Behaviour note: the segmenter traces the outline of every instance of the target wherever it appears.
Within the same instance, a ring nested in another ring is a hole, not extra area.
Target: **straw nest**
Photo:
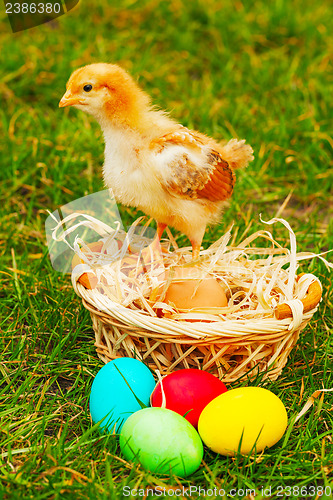
[[[284,219],[273,219],[265,224],[282,223],[289,232],[291,248],[282,248],[268,231],[263,230],[246,237],[241,243],[235,244],[237,231],[232,229],[207,249],[202,251],[198,262],[192,263],[190,248],[178,248],[170,232],[162,244],[163,250],[157,259],[151,257],[151,240],[145,237],[145,229],[149,223],[137,232],[138,220],[127,233],[118,230],[100,231],[96,220],[94,229],[102,236],[94,245],[87,245],[77,237],[73,249],[77,255],[73,261],[72,281],[74,289],[90,312],[95,333],[95,344],[98,356],[105,362],[123,356],[136,357],[163,375],[181,368],[199,368],[210,372],[229,383],[244,376],[251,378],[261,373],[264,378],[276,379],[280,374],[301,331],[313,316],[321,299],[321,284],[313,274],[297,274],[300,261],[314,257],[312,253],[296,253],[296,236]],[[195,279],[197,287],[207,276],[214,277],[224,290],[228,301],[226,307],[210,307],[181,310],[163,300],[171,282]],[[180,267],[187,270],[184,278],[174,271]],[[328,266],[332,266],[319,256]]]

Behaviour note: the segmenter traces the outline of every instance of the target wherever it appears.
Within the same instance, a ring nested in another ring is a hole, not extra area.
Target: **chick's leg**
[[[168,224],[160,223],[158,221],[157,226],[157,234],[158,242],[160,242],[160,240],[165,229],[166,229],[167,225]]]
[[[165,229],[167,226],[167,224],[157,222],[157,228],[156,235],[151,243],[148,248],[150,248],[154,257],[160,257],[163,250],[160,245],[160,241],[163,233]]]
[[[191,242],[192,244],[192,261],[199,259],[200,253],[201,244],[199,244]]]
[[[160,264],[163,262],[163,258],[162,254],[164,249],[161,248],[160,242],[162,235],[164,231],[167,226],[167,224],[157,222],[157,229],[155,238],[149,246],[142,250],[141,257],[144,263],[144,268],[145,265],[155,263]]]
[[[196,230],[196,234],[193,234],[193,231],[192,233],[189,237],[192,247],[192,261],[199,259],[201,246],[205,231],[206,227],[205,225],[204,227],[200,227]]]

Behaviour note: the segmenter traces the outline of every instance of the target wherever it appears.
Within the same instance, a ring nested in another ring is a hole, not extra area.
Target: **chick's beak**
[[[81,104],[81,101],[79,97],[76,97],[72,95],[70,91],[66,91],[66,92],[62,98],[59,103],[59,107],[63,107],[70,106],[77,104]]]

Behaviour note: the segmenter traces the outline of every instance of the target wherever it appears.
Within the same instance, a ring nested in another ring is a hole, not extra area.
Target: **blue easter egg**
[[[155,386],[155,381],[151,372],[147,366],[139,360],[127,357],[123,357],[109,362],[100,369],[95,378],[92,385],[89,404],[91,416],[94,424],[104,419],[100,424],[101,430],[113,433],[118,433],[129,416],[142,408],[141,402],[146,406],[150,406],[150,396]]]

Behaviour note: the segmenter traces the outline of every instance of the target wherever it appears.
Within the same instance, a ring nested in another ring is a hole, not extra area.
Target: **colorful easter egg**
[[[94,424],[104,419],[101,423],[101,428],[109,432],[119,432],[125,420],[133,413],[139,410],[144,406],[149,406],[149,400],[151,393],[155,386],[155,381],[151,372],[147,366],[139,360],[127,357],[123,357],[109,362],[100,369],[95,378],[92,385],[89,404],[91,416]]]
[[[203,409],[208,403],[219,395],[227,391],[227,389],[223,382],[213,375],[205,371],[197,369],[181,369],[170,374],[165,377],[158,383],[151,396],[151,404],[155,407],[161,407],[164,403],[165,407],[178,413],[183,416],[195,427],[197,427],[199,417]],[[163,392],[165,399],[163,398]]]
[[[203,442],[211,449],[217,453],[233,456],[239,451],[246,455],[260,451],[277,443],[284,433],[287,426],[287,412],[281,400],[273,393],[267,389],[256,387],[244,387],[227,391],[210,402],[204,409],[199,417],[198,430]]]
[[[134,413],[127,419],[122,428],[119,441],[122,452],[127,460],[139,461],[144,469],[155,473],[168,474],[174,474],[182,477],[186,477],[196,471],[200,465],[203,455],[203,445],[199,435],[191,424],[177,413],[167,409],[159,408],[147,408]]]

